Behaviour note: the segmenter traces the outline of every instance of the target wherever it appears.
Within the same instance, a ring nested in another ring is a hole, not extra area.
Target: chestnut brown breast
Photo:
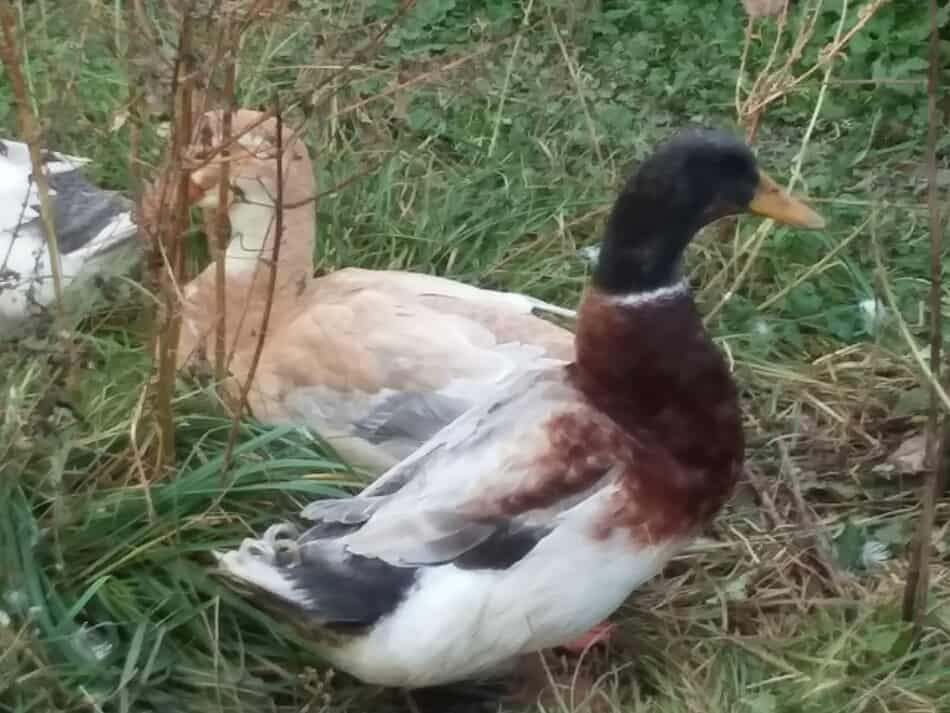
[[[624,446],[616,455],[624,461],[623,484],[598,534],[604,537],[618,527],[629,529],[637,540],[653,543],[693,531],[710,520],[729,497],[742,467],[744,443],[736,388],[723,357],[706,333],[692,299],[685,293],[660,301],[624,306],[591,288],[582,303],[577,340],[578,361],[569,367],[573,381],[595,408],[609,417],[623,435]]]

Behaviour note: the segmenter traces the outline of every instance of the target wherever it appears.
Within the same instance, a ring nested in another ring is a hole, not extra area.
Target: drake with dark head
[[[822,219],[759,171],[750,149],[720,131],[690,131],[667,142],[646,159],[625,186],[608,221],[600,259],[580,310],[575,363],[537,369],[513,378],[502,395],[473,407],[355,497],[312,503],[301,515],[314,524],[302,533],[284,523],[218,557],[224,571],[262,605],[308,632],[331,663],[369,683],[413,688],[497,674],[521,655],[572,642],[606,619],[640,585],[652,577],[716,514],[731,492],[743,463],[743,438],[736,389],[724,360],[706,333],[680,271],[683,251],[699,227],[731,213],[752,212],[800,227],[820,228]]]

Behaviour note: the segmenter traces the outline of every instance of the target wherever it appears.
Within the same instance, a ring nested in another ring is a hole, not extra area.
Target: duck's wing
[[[247,540],[238,551],[225,554],[220,560],[226,572],[322,622],[371,623],[392,609],[413,582],[417,570],[450,563],[461,569],[496,570],[511,568],[545,538],[560,528],[592,526],[591,501],[601,502],[629,458],[629,445],[617,427],[582,401],[561,367],[522,375],[505,397],[471,409],[357,497],[312,504],[304,514],[317,523],[297,538],[266,536],[259,540]],[[585,512],[582,524],[571,513]],[[338,600],[347,591],[346,605]]]
[[[486,289],[443,277],[414,272],[347,268],[334,273],[333,278],[345,283],[365,285],[408,295],[433,309],[450,313],[473,321],[491,331],[499,343],[518,342],[540,346],[553,357],[567,361],[573,360],[574,346],[571,332],[541,317],[555,316],[570,320],[575,320],[577,312],[521,293]]]
[[[52,175],[50,185],[55,194],[55,223],[60,249],[65,256],[82,253],[85,259],[99,258],[125,244],[136,236],[138,228],[132,218],[132,202],[117,193],[102,190],[90,183],[78,170]]]
[[[363,506],[364,525],[343,538],[349,552],[380,558],[397,565],[412,566],[450,562],[484,542],[512,539],[524,545],[528,530],[542,537],[561,513],[589,497],[624,459],[624,437],[610,420],[595,412],[568,381],[565,368],[539,369],[514,377],[502,396],[473,407],[358,495],[333,507],[325,501],[310,505],[303,515],[319,524],[343,520],[356,521],[355,509]]]
[[[4,200],[0,204],[0,229],[6,231],[15,229],[19,225],[39,218],[39,197],[35,183],[32,179],[32,166],[27,145],[16,141],[0,139],[0,194]],[[43,151],[41,157],[48,176],[76,170],[89,161],[86,159],[54,152]]]
[[[466,299],[469,288],[477,298],[480,291],[436,278],[435,286],[446,283],[460,295],[437,294],[425,279],[417,281],[396,273],[347,270],[316,280],[298,314],[269,336],[268,348],[260,364],[250,398],[255,416],[266,421],[306,421],[345,456],[365,465],[369,453],[379,451],[379,465],[371,463],[378,472],[399,461],[479,400],[490,399],[507,379],[530,368],[569,361],[573,353],[573,333],[530,314],[528,306],[512,306],[491,296],[481,305]],[[406,290],[402,284],[410,283],[420,289]]]
[[[60,272],[64,288],[93,275],[106,275],[124,272],[132,264],[124,255],[116,259],[114,251],[131,243],[138,232],[131,216],[131,203],[117,194],[99,189],[84,178],[80,169],[88,160],[45,150],[42,157],[49,184],[54,223],[60,255]],[[52,303],[55,297],[46,229],[40,215],[40,202],[27,145],[3,139],[0,143],[0,321],[5,328],[16,324],[39,308],[43,308]],[[66,305],[70,312],[81,312],[96,295],[81,295],[73,290]],[[134,249],[127,253],[134,260]]]
[[[42,158],[49,182],[51,200],[59,250],[65,256],[80,250],[91,257],[106,252],[132,237],[137,229],[131,218],[131,202],[115,193],[100,189],[86,180],[81,171],[88,159],[44,150]],[[0,140],[0,185],[3,199],[0,205],[0,228],[14,240],[20,235],[41,235],[45,239],[45,231],[40,220],[40,204],[38,191],[33,180],[28,148],[25,144],[7,140]]]

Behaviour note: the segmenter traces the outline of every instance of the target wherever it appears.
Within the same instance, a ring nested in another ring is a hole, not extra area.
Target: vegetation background
[[[738,0],[299,0],[282,3],[246,31],[239,49],[236,91],[240,106],[287,106],[286,121],[305,124],[321,187],[315,260],[320,271],[347,265],[417,269],[572,305],[586,280],[591,247],[621,176],[658,140],[689,123],[730,126],[750,136],[767,171],[813,197],[829,221],[828,230],[810,234],[744,220],[713,230],[691,249],[687,266],[710,329],[728,355],[742,389],[749,443],[747,479],[715,527],[629,602],[611,650],[578,662],[549,661],[562,710],[771,713],[950,711],[950,502],[938,502],[928,615],[916,647],[899,615],[907,549],[919,511],[920,457],[927,398],[919,367],[927,336],[928,244],[924,139],[926,133],[927,3],[917,0],[798,0],[784,23],[772,16],[750,22]],[[67,340],[44,328],[0,350],[0,712],[61,711],[366,711],[398,704],[384,693],[333,675],[301,641],[217,585],[207,572],[207,551],[232,545],[313,497],[339,495],[362,480],[304,430],[242,422],[226,489],[219,479],[231,422],[208,387],[182,376],[175,391],[176,472],[149,471],[136,430],[145,419],[149,296],[127,282],[111,286],[108,303]],[[129,193],[161,162],[168,132],[167,88],[175,53],[175,2],[15,1],[22,64],[46,146],[92,158],[91,174],[102,185]],[[221,87],[208,59],[222,2],[197,2],[195,65]],[[943,196],[950,185],[950,103],[941,95],[937,180]],[[0,130],[16,135],[13,93],[6,77],[0,83]],[[944,61],[950,57],[947,3],[939,14]],[[202,235],[190,240],[200,261]]]

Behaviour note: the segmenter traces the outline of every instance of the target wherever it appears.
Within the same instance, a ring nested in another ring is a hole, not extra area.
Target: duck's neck
[[[613,208],[608,220],[593,278],[593,284],[604,293],[618,296],[650,293],[658,289],[677,284],[680,279],[681,256],[686,246],[702,225],[693,215],[680,214],[660,209],[652,196],[638,191],[622,195]]]
[[[277,231],[277,211],[273,205],[243,201],[234,205],[229,212],[231,235],[226,254],[226,267],[229,294],[237,301],[252,300],[266,293]],[[309,280],[313,270],[314,216],[313,204],[311,202],[301,206],[285,208],[282,215],[282,239],[277,261],[276,285],[278,294],[289,285]],[[297,200],[304,198],[285,197],[284,205],[294,205]]]
[[[572,368],[575,381],[588,398],[631,434],[648,437],[663,445],[683,464],[721,474],[731,473],[742,458],[743,438],[736,390],[723,357],[709,338],[685,282],[681,281],[651,291],[612,295],[595,286],[587,290],[581,306],[576,337],[577,359]]]
[[[245,201],[235,203],[229,212],[231,236],[226,253],[225,313],[227,351],[240,351],[254,344],[261,331],[268,302],[272,305],[268,328],[272,331],[282,316],[292,313],[295,302],[305,289],[313,274],[313,249],[315,232],[313,199],[315,188],[309,161],[300,160],[290,167],[284,184],[281,241],[276,267],[275,289],[270,299],[270,274],[277,230],[277,212],[273,202],[257,196],[245,196]],[[180,346],[179,362],[183,363],[202,350],[209,358],[213,350],[214,336],[217,321],[216,265],[212,263],[186,287],[185,323]]]

